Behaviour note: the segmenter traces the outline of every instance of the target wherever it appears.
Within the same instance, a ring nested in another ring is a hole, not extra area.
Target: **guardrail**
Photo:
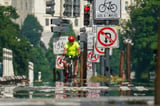
[[[2,85],[11,84],[15,84],[19,82],[21,82],[25,80],[26,81],[28,81],[27,77],[24,75],[20,76],[8,76],[0,77],[0,84]]]

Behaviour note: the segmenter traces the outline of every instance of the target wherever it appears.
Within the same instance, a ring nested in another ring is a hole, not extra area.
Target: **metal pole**
[[[127,41],[126,46],[126,51],[127,59],[126,63],[127,75],[127,81],[130,83],[131,82],[130,77],[131,68],[130,57],[131,59],[130,52],[130,45]]]
[[[96,70],[96,63],[93,62],[92,64],[93,74],[92,76],[95,76]]]
[[[83,73],[84,61],[84,54],[83,56],[84,52],[84,48],[83,47],[83,51],[81,50],[80,63],[81,64],[80,67],[80,83],[82,87],[83,85]],[[81,42],[83,45],[84,46],[84,43]]]
[[[56,68],[54,66],[53,71],[53,82],[56,81]]]
[[[64,75],[63,70],[60,70],[60,81],[63,82],[64,80]]]
[[[110,66],[109,53],[109,48],[105,48],[105,57],[106,61],[105,59],[106,64],[105,62],[106,66],[105,64],[105,70],[106,76],[110,78]],[[109,25],[109,20],[106,20],[106,25]]]
[[[104,63],[104,56],[100,56],[100,74],[103,75],[104,75],[104,68],[105,64]]]
[[[127,75],[127,80],[129,85],[131,82],[130,76],[131,68],[131,64],[130,60],[131,56],[130,51],[130,43],[127,42],[126,45],[127,59],[126,63]],[[130,96],[130,91],[127,91],[127,96]]]
[[[124,70],[124,51],[121,51],[120,60],[120,71],[119,76],[123,78]]]
[[[124,70],[124,51],[121,51],[120,60],[120,71],[119,75],[122,79],[123,78]],[[120,92],[120,96],[123,96],[124,93],[121,89]],[[120,83],[122,87],[122,82],[120,82]]]
[[[104,60],[104,56],[100,56],[100,75],[103,75],[104,77],[104,72],[105,68],[104,70],[105,65]],[[104,86],[104,84],[105,83],[101,82],[101,86]]]
[[[105,64],[105,70],[106,76],[110,78],[110,66],[109,53],[109,48],[105,48],[105,54],[106,58],[105,56],[106,61],[105,59],[106,64],[105,62],[106,66]]]

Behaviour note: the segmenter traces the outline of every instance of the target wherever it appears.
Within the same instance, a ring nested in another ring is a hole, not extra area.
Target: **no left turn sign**
[[[93,72],[92,67],[92,63],[88,62],[87,65],[87,72]]]
[[[99,62],[100,60],[99,59],[99,55],[93,54],[93,52],[92,51],[88,51],[88,61],[91,62]]]
[[[118,38],[117,29],[114,27],[101,27],[97,28],[97,47],[98,47],[113,48],[111,47],[116,48],[118,47]]]
[[[57,56],[56,61],[56,68],[59,69],[64,69],[63,64],[63,62],[64,56]]]

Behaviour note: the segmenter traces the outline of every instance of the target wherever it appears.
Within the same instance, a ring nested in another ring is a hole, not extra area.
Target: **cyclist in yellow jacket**
[[[74,67],[75,65],[74,70],[74,78],[78,77],[77,76],[78,68],[78,61],[80,54],[80,46],[78,42],[76,41],[75,40],[74,36],[70,35],[68,38],[68,42],[65,44],[64,48],[64,52],[63,52],[65,55],[66,56],[63,62],[65,71],[65,81],[69,80],[68,79],[69,72],[68,71],[68,65],[67,60],[68,58],[66,57],[73,56],[74,57],[73,61],[74,59]]]

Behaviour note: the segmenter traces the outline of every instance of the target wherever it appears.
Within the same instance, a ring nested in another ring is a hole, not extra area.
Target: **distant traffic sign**
[[[53,38],[53,50],[54,54],[63,54],[64,46],[65,44],[68,40],[68,36],[60,36],[62,37],[57,37]]]
[[[87,49],[93,49],[94,45],[93,41],[96,36],[96,33],[90,32],[88,32],[87,37]]]
[[[56,68],[59,69],[64,69],[63,64],[63,62],[64,56],[57,56],[56,61]]]
[[[87,72],[93,72],[92,67],[92,63],[91,62],[87,62]]]
[[[88,51],[88,61],[91,62],[99,62],[100,61],[99,56],[100,55],[93,54],[93,52],[92,51]]]
[[[120,13],[121,7],[120,8],[121,4],[120,0],[95,0],[95,10],[94,8],[95,12],[94,15],[95,13],[95,19],[119,19],[121,15],[120,16],[121,11]]]

